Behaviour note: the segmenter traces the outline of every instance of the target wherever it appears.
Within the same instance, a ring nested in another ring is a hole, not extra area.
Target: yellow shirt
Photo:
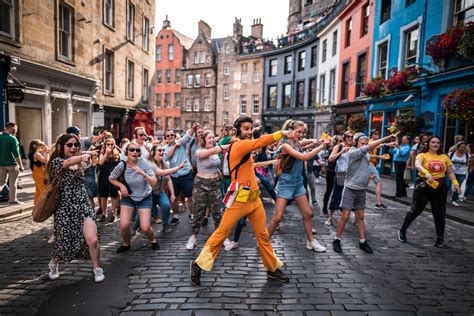
[[[452,166],[452,163],[448,156],[445,154],[438,155],[427,152],[428,153],[421,153],[416,156],[416,160],[420,160],[423,166],[435,179],[444,178],[446,174],[447,167]]]
[[[371,156],[370,160],[369,161],[371,165],[376,166],[377,166],[377,163],[378,159],[374,157],[371,157],[376,155],[377,155],[378,150],[376,147],[369,152],[370,157]],[[374,141],[373,139],[369,139],[368,143],[370,144],[370,143]]]

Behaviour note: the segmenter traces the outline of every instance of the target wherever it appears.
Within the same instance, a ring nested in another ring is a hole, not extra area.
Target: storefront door
[[[42,127],[42,110],[38,108],[29,108],[16,106],[18,107],[15,108],[16,122],[18,126],[18,131],[17,136],[25,151],[25,154],[28,155],[28,150],[30,141],[34,139],[39,139],[43,140]]]

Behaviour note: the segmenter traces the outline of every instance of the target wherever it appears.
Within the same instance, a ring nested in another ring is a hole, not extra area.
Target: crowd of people
[[[317,233],[313,225],[313,214],[317,205],[315,186],[322,172],[327,180],[321,211],[326,215],[325,226],[333,225],[335,212],[340,212],[332,247],[335,252],[342,253],[342,235],[351,213],[355,214],[360,250],[370,254],[374,252],[366,239],[364,220],[367,187],[372,180],[375,185],[375,209],[388,209],[382,202],[382,182],[378,170],[380,162],[391,158],[396,180],[395,198],[407,197],[407,187],[413,186],[413,202],[398,231],[398,239],[405,244],[409,227],[430,201],[436,230],[435,247],[444,247],[444,231],[448,193],[452,191],[449,202],[456,206],[467,199],[472,186],[474,163],[470,148],[459,135],[447,154],[443,154],[440,138],[423,134],[415,137],[412,145],[410,136],[394,134],[381,138],[377,130],[371,130],[368,135],[347,130],[341,135],[330,136],[325,134],[318,139],[306,138],[307,128],[302,121],[288,120],[279,131],[272,134],[262,133],[249,117],[241,117],[232,125],[225,124],[217,135],[196,122],[181,136],[173,130],[166,130],[163,140],[155,139],[140,126],[134,130],[132,140],[122,139],[118,146],[110,131],[101,131],[98,135],[83,137],[79,128],[70,126],[50,148],[38,138],[30,142],[28,156],[35,185],[35,204],[47,185],[56,179],[60,189],[60,201],[54,216],[53,250],[49,268],[49,279],[59,279],[59,262],[68,262],[75,259],[91,258],[95,283],[106,279],[100,264],[100,223],[112,223],[118,219],[122,242],[116,253],[130,252],[132,235],[138,232],[148,239],[152,252],[160,249],[152,223],[161,224],[163,233],[168,235],[181,220],[180,213],[189,212],[191,227],[185,249],[190,250],[196,248],[200,229],[212,219],[215,229],[196,259],[190,262],[190,276],[192,285],[199,285],[202,271],[210,271],[222,247],[228,252],[238,248],[241,232],[247,221],[251,223],[268,277],[284,282],[290,281],[281,269],[283,265],[274,252],[269,238],[278,231],[288,204],[295,203],[302,215],[302,231],[305,235],[307,250],[324,253],[327,248],[317,240]],[[17,125],[9,122],[0,137],[0,185],[4,187],[8,175],[10,204],[20,203],[15,195],[18,173],[24,169],[15,136]],[[268,226],[259,188],[265,189],[268,202],[275,207]],[[460,188],[465,180],[466,185],[463,195]]]

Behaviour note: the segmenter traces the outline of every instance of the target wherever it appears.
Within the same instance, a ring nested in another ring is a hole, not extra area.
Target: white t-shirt
[[[468,155],[464,153],[461,157],[459,156],[454,152],[449,154],[449,156],[453,164],[453,169],[455,174],[464,175],[468,174]]]

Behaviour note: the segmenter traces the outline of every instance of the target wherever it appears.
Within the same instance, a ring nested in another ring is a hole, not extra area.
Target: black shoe
[[[196,264],[194,260],[191,260],[190,265],[190,276],[191,284],[194,286],[200,285],[201,282],[200,281],[201,273],[202,269]]]
[[[333,250],[337,253],[342,253],[341,242],[341,240],[337,239],[336,238],[333,242]]]
[[[267,271],[267,277],[271,279],[275,279],[283,283],[288,283],[289,281],[289,277],[284,274],[281,270],[277,269],[273,272],[269,271]]]
[[[122,245],[116,250],[116,253],[123,253],[129,250],[130,248],[130,246],[126,246]]]
[[[383,203],[379,204],[375,204],[375,209],[380,210],[385,210],[387,209],[387,205],[386,207]]]
[[[163,233],[169,234],[170,233],[173,231],[172,228],[168,225],[163,225]]]
[[[201,226],[204,227],[206,227],[208,223],[208,218],[206,217],[205,216],[202,220]]]
[[[194,216],[195,215],[191,214],[187,217],[189,217],[189,223],[192,224],[194,220]]]
[[[367,241],[362,242],[364,243],[359,243],[359,248],[367,253],[372,254],[373,254],[373,252],[372,248],[368,245]]]
[[[105,215],[101,215],[100,218],[100,222],[105,222],[106,218],[106,216]]]
[[[160,248],[159,243],[155,241],[156,242],[152,242],[151,245],[151,247],[153,251],[161,249]]]
[[[407,242],[406,233],[400,230],[398,232],[398,240],[403,243],[406,243]]]
[[[441,237],[437,237],[437,238],[434,245],[435,247],[442,248],[445,246],[444,241],[445,240]]]
[[[177,217],[173,217],[171,221],[169,223],[170,226],[174,226],[178,224],[180,221],[181,220]]]
[[[113,223],[115,220],[115,216],[113,215],[111,215],[108,220],[109,223]]]

